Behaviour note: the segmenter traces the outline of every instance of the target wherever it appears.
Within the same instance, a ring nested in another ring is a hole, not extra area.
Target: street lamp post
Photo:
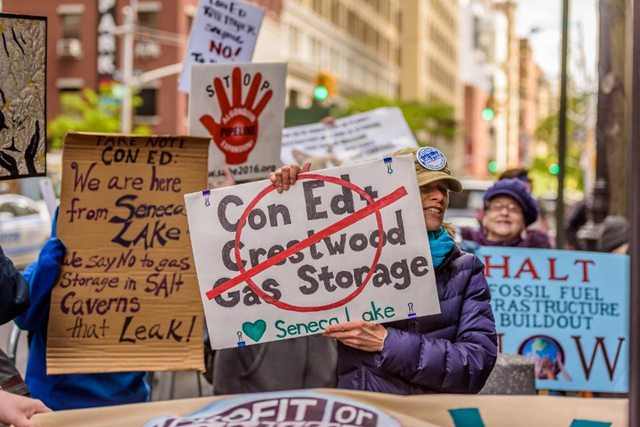
[[[561,81],[560,100],[559,117],[558,162],[559,169],[558,174],[558,188],[556,208],[556,246],[559,250],[565,247],[564,212],[564,185],[566,166],[567,120],[567,71],[568,49],[569,25],[569,0],[563,0],[562,46],[561,61]]]

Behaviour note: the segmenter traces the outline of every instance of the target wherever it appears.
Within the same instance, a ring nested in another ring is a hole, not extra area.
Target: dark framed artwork
[[[46,175],[46,132],[47,128],[46,107],[47,17],[0,13],[0,180],[40,176]]]

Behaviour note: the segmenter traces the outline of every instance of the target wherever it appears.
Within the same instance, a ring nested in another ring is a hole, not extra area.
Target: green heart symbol
[[[265,321],[260,319],[253,323],[249,322],[243,322],[242,329],[245,334],[254,341],[257,342],[261,339],[264,334],[266,330],[267,326]]]

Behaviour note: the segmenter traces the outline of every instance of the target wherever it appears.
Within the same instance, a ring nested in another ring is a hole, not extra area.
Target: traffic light
[[[485,108],[482,112],[482,119],[485,121],[490,121],[494,119],[495,115],[495,113],[493,109],[489,108]]]
[[[492,161],[488,164],[488,168],[491,173],[495,173],[498,171],[499,167],[497,162],[496,161]]]
[[[329,93],[328,89],[324,86],[321,85],[316,87],[314,90],[314,98],[319,101],[323,101],[327,98]]]
[[[482,120],[487,121],[492,121],[495,117],[496,113],[495,104],[495,100],[493,96],[490,96],[487,100],[486,105],[481,114]]]
[[[559,173],[560,169],[559,165],[554,163],[555,164],[551,164],[548,169],[550,174],[555,175],[556,175]]]
[[[314,98],[319,101],[323,101],[327,98],[337,95],[337,78],[331,72],[321,71],[317,73],[315,80],[315,86],[313,94]]]

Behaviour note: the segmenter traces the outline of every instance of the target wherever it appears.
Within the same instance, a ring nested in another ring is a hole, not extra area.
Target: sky
[[[530,37],[534,53],[534,59],[542,68],[547,76],[552,79],[557,79],[560,75],[560,59],[562,12],[562,0],[516,0],[518,5],[516,17],[516,31],[520,37]],[[585,70],[592,83],[592,91],[597,83],[598,0],[570,0],[570,34],[569,38],[571,43],[570,54],[571,60],[569,69],[573,80],[578,86],[586,89],[585,78]],[[580,52],[584,52],[584,61],[586,67],[579,66]],[[538,32],[531,33],[532,28],[540,28]]]

